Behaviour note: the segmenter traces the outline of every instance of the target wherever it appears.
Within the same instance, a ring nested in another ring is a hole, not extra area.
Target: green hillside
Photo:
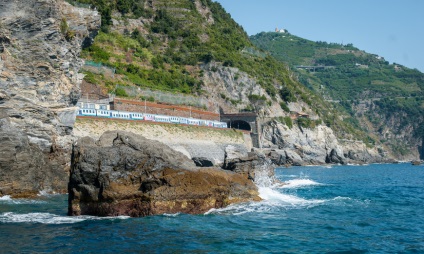
[[[103,26],[93,45],[84,50],[84,58],[116,69],[117,74],[122,75],[120,80],[101,80],[95,78],[90,81],[102,82],[111,89],[116,82],[126,85],[134,85],[161,90],[174,91],[184,93],[199,93],[201,85],[199,68],[188,68],[189,65],[195,67],[201,64],[213,61],[220,62],[224,66],[235,67],[256,77],[272,96],[278,93],[273,83],[276,80],[289,86],[294,86],[288,77],[287,72],[280,72],[275,77],[275,69],[283,68],[282,64],[269,57],[257,53],[245,32],[218,3],[208,0],[200,1],[203,6],[208,7],[214,22],[210,23],[206,22],[204,17],[197,11],[194,1],[186,0],[175,0],[171,1],[161,0],[149,1],[137,0],[80,0],[77,2],[93,4],[102,14]],[[140,19],[143,26],[129,30],[117,31],[112,24],[112,18],[126,21]]]
[[[360,123],[363,129],[372,133],[384,143],[392,147],[394,153],[406,154],[421,145],[420,141],[424,135],[423,129],[424,117],[424,74],[415,69],[411,69],[395,63],[389,64],[384,58],[377,55],[368,53],[356,48],[351,44],[344,45],[333,43],[311,41],[286,33],[261,33],[250,37],[251,41],[263,50],[267,51],[275,58],[290,65],[299,75],[299,81],[328,100],[335,102],[335,106],[340,106]]]
[[[332,128],[338,137],[362,140],[373,146],[375,140],[359,129],[352,116],[339,114],[337,110],[316,93],[301,84],[287,65],[257,48],[250,40],[243,28],[233,20],[220,4],[211,0],[78,0],[79,3],[95,6],[102,16],[102,27],[92,45],[83,49],[82,58],[115,70],[115,75],[110,76],[85,70],[85,81],[102,86],[106,90],[121,96],[131,96],[122,89],[116,89],[118,83],[121,87],[143,88],[197,96],[209,99],[209,95],[205,91],[204,65],[215,62],[218,66],[233,67],[245,73],[262,87],[270,97],[268,99],[253,93],[248,95],[250,102],[246,104],[244,110],[250,111],[255,110],[253,105],[259,101],[268,108],[275,104],[285,112],[279,119],[290,123],[288,103],[293,102],[304,102],[318,117],[317,121],[300,119],[297,123],[304,127],[313,127],[322,122]],[[222,93],[221,98],[225,99],[227,107],[236,106],[241,102]],[[238,80],[235,75],[232,82]],[[69,0],[73,4],[78,2]]]

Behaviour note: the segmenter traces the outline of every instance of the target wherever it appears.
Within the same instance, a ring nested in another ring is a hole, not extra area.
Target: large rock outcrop
[[[89,136],[97,140],[105,131],[124,130],[140,135],[149,139],[158,141],[165,144],[171,148],[182,153],[188,157],[194,160],[202,158],[211,162],[215,166],[220,166],[224,163],[225,155],[225,148],[231,145],[235,147],[239,150],[247,152],[248,150],[249,141],[246,141],[243,133],[229,129],[205,128],[193,126],[173,125],[162,125],[147,123],[139,123],[130,121],[122,122],[103,120],[98,120],[94,121],[89,119],[84,119],[78,118],[74,126],[73,133],[75,137],[82,137]]]
[[[111,131],[103,134],[98,141],[87,137],[79,139],[73,147],[71,176],[69,186],[69,215],[76,215],[85,214],[103,216],[129,215],[134,217],[168,213],[203,213],[212,208],[220,208],[232,203],[255,200],[259,199],[256,186],[246,176],[232,172],[214,168],[197,168],[192,161],[182,154],[157,141],[153,141],[129,132]]]
[[[368,148],[364,143],[356,141],[344,140],[341,142],[337,139],[332,130],[326,126],[320,125],[312,129],[299,127],[295,125],[291,128],[277,121],[271,121],[263,126],[263,132],[262,139],[263,147],[270,151],[265,151],[275,165],[293,165],[297,166],[302,165],[332,164],[365,163],[389,162],[389,160],[375,148]]]
[[[222,166],[223,169],[228,170],[244,175],[249,179],[253,180],[259,187],[268,186],[274,184],[278,182],[276,178],[274,173],[275,165],[281,165],[274,162],[264,154],[257,150],[251,152],[247,152],[231,145],[226,147],[225,152],[225,160]]]
[[[83,42],[88,44],[100,25],[100,16],[95,10],[76,8],[61,0],[1,0],[0,5],[0,162],[0,195],[28,196],[36,194],[41,190],[66,191],[69,168],[70,147],[72,143],[71,132],[75,117],[75,104],[79,97],[79,83],[82,77],[77,73],[83,62],[78,56]]]

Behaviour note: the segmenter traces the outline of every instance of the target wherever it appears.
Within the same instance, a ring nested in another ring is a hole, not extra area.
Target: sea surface
[[[424,253],[424,166],[413,166],[409,164],[387,164],[384,165],[276,168],[276,177],[287,185],[281,186],[268,186],[266,179],[259,183],[262,202],[240,204],[198,215],[172,214],[139,218],[100,218],[87,216],[67,217],[67,195],[40,195],[39,199],[27,200],[16,200],[6,196],[0,199],[0,253]]]

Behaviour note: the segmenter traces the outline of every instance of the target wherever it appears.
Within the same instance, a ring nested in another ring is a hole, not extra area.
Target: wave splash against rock
[[[73,148],[70,182],[69,187],[69,215],[85,215],[112,216],[127,215],[135,217],[159,214],[180,212],[192,214],[204,213],[213,208],[221,208],[233,203],[260,200],[256,186],[245,174],[241,174],[216,168],[197,168],[192,161],[182,154],[161,143],[149,140],[141,136],[132,133],[120,131],[106,132],[96,141],[88,137],[79,139]]]

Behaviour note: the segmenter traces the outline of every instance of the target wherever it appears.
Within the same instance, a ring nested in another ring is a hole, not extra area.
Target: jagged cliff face
[[[285,116],[289,116],[289,112],[284,111],[279,104],[284,101],[278,95],[273,99],[259,83],[255,78],[237,68],[226,67],[214,62],[200,66],[204,72],[201,78],[203,82],[202,89],[206,92],[203,99],[215,102],[225,113],[235,113],[249,109],[257,113],[260,117],[269,119],[270,118]],[[313,120],[319,118],[309,105],[300,100],[296,102],[287,103],[290,110],[308,113]],[[252,94],[266,97],[266,100],[254,103],[249,97]]]
[[[383,145],[392,153],[392,156],[400,160],[415,160],[419,158],[423,159],[422,144],[424,141],[423,137],[417,136],[417,131],[424,120],[424,116],[420,114],[412,114],[399,107],[393,112],[381,108],[381,105],[375,102],[369,100],[356,104],[352,107],[355,112],[355,116],[359,119],[361,124],[364,129],[371,133],[380,140]]]
[[[216,102],[221,107],[223,112],[227,113],[238,112],[241,110],[246,109],[251,103],[248,97],[251,94],[264,95],[267,99],[271,99],[264,89],[257,83],[255,79],[251,78],[248,74],[243,72],[236,68],[226,67],[216,63],[210,63],[202,66],[204,73],[202,79],[204,84],[202,88],[207,92],[206,100],[210,100]],[[264,110],[266,110],[265,104],[257,106],[256,110],[264,115]],[[277,109],[277,113],[282,113],[281,108]]]
[[[12,193],[16,195],[32,195],[41,190],[49,190],[60,191],[65,189],[68,176],[72,125],[75,120],[75,104],[79,97],[79,83],[81,79],[78,72],[83,62],[78,56],[83,42],[89,43],[89,37],[100,27],[100,17],[97,12],[86,9],[78,9],[60,0],[27,0],[23,1],[3,0],[0,4],[0,175],[0,196]]]
[[[325,126],[320,125],[312,129],[295,126],[290,127],[277,121],[271,121],[263,126],[262,144],[264,148],[270,148],[274,151],[271,155],[273,162],[279,165],[309,165],[330,163],[343,164],[348,164],[385,162],[389,161],[381,149],[373,148],[369,148],[362,142],[351,140],[338,140],[331,129]]]
[[[276,117],[289,116],[289,113],[282,110],[279,104],[280,98],[274,101],[256,81],[254,78],[236,68],[225,67],[221,66],[216,63],[210,63],[203,66],[204,74],[203,78],[204,84],[203,88],[209,97],[204,99],[211,99],[216,102],[223,111],[227,113],[240,111],[252,105],[248,97],[249,94],[256,94],[265,96],[268,101],[273,102],[269,105],[263,104],[254,106],[259,114],[259,118],[262,124],[261,141],[261,146],[266,152],[269,148],[274,151],[270,155],[276,165],[303,165],[333,163],[342,164],[352,163],[353,164],[361,163],[386,162],[390,160],[382,147],[368,147],[362,142],[357,140],[343,139],[338,139],[331,128],[324,125],[319,125],[313,128],[303,128],[295,124],[290,128],[286,125],[274,120],[268,120]],[[289,103],[288,106],[292,111],[308,113],[310,118],[314,119],[318,119],[317,115],[307,104],[302,101]]]

